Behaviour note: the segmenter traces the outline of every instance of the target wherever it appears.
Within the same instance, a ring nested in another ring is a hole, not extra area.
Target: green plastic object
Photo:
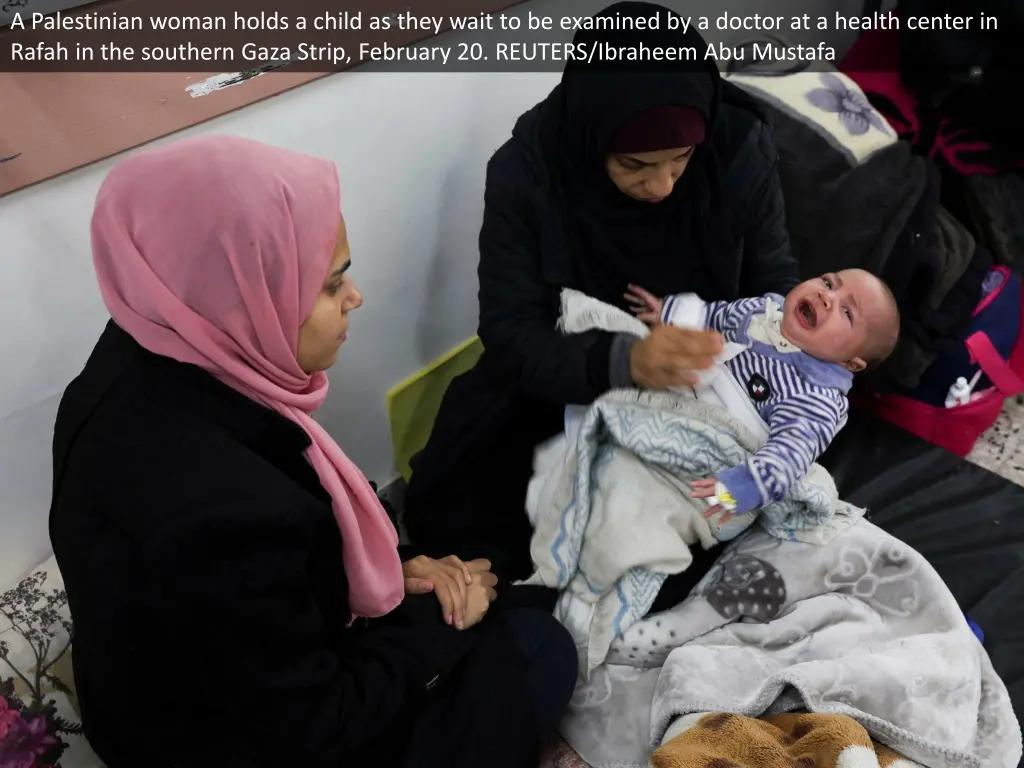
[[[452,380],[475,365],[484,349],[479,337],[474,336],[394,387],[387,394],[387,408],[396,467],[404,480],[408,482],[412,473],[409,461],[426,445],[443,397]]]

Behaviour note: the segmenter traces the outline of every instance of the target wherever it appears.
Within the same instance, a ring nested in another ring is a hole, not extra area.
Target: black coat
[[[74,623],[74,674],[87,738],[110,768],[176,766],[400,766],[406,749],[416,753],[416,765],[536,766],[537,742],[521,661],[494,610],[479,626],[461,633],[443,624],[434,595],[407,598],[389,617],[346,625],[350,616],[339,532],[326,494],[303,454],[310,438],[295,423],[227,387],[201,369],[148,353],[111,322],[82,373],[67,389],[59,410],[54,437],[54,490],[50,521],[52,545],[65,582]]]
[[[560,430],[566,404],[588,404],[614,386],[629,385],[614,378],[614,334],[598,332],[567,336],[556,330],[562,288],[578,288],[566,227],[559,212],[552,172],[545,159],[538,133],[539,105],[519,118],[511,137],[493,156],[487,166],[484,217],[479,239],[479,335],[486,350],[476,367],[453,382],[444,398],[429,443],[416,459],[407,496],[406,521],[414,541],[437,552],[448,546],[463,546],[468,555],[484,554],[512,576],[530,571],[527,544],[531,532],[523,508],[535,445]],[[797,264],[791,253],[777,168],[778,157],[767,125],[752,112],[726,101],[720,128],[715,133],[716,150],[727,170],[724,187],[737,245],[730,261],[716,269],[727,281],[720,295],[703,298],[730,300],[774,291],[784,294],[799,282]],[[643,286],[658,295],[660,286]]]

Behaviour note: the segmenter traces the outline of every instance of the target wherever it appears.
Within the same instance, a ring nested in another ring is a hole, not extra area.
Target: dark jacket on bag
[[[969,219],[976,237],[990,250],[998,263],[1010,266],[1017,271],[1024,271],[1024,169],[1016,172],[994,175],[973,175],[966,180],[966,201],[969,211]]]
[[[108,768],[238,766],[403,766],[411,752],[417,766],[477,766],[485,753],[487,766],[531,766],[538,755],[534,722],[520,658],[493,611],[479,626],[461,633],[443,624],[435,596],[409,597],[387,617],[351,624],[340,534],[327,495],[303,453],[310,440],[300,426],[224,385],[200,369],[146,352],[111,322],[82,373],[65,391],[55,427],[51,539],[65,582],[74,623],[74,672],[86,736]],[[503,702],[500,718],[488,709],[496,693]]]
[[[439,551],[446,546],[464,547],[468,556],[488,556],[507,576],[529,574],[528,540],[531,532],[523,507],[535,446],[561,429],[566,404],[588,404],[611,388],[630,386],[629,353],[634,337],[598,332],[567,336],[556,330],[562,288],[580,288],[550,166],[545,160],[537,130],[542,103],[519,118],[511,138],[492,156],[487,168],[484,218],[480,235],[479,291],[480,305],[479,335],[486,350],[475,368],[455,380],[444,397],[429,444],[413,463],[413,475],[406,498],[406,522],[414,542]],[[726,102],[716,142],[726,173],[722,181],[737,248],[714,268],[724,278],[709,299],[733,299],[775,291],[784,294],[798,282],[797,265],[791,254],[777,169],[778,158],[767,125],[753,112]],[[702,259],[706,254],[681,254],[680,258]],[[658,295],[664,288],[651,284],[644,287]]]

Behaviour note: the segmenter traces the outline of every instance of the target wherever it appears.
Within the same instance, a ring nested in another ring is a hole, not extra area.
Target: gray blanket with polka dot
[[[613,643],[607,663],[662,668],[655,687],[651,715],[652,742],[656,747],[674,718],[698,712],[730,712],[753,717],[795,709],[852,716],[877,739],[910,759],[930,768],[1009,768],[1017,766],[1022,754],[1021,731],[1006,689],[944,582],[920,554],[863,519],[824,547],[778,540],[755,528],[732,544],[687,601],[674,609],[636,623]]]
[[[1006,689],[945,583],[921,555],[864,519],[823,546],[780,540],[755,527],[732,543],[683,604],[638,621],[613,643],[605,663],[578,686],[560,730],[567,742],[594,768],[647,768],[653,751],[674,734],[671,725],[680,717],[699,713],[728,712],[753,717],[798,710],[851,716],[877,740],[918,764],[934,768],[1017,768],[1022,756],[1021,730]]]

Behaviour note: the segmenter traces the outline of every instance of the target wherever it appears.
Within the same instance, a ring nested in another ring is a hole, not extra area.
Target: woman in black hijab
[[[695,50],[692,61],[605,61],[600,55],[567,64],[561,82],[546,99],[519,118],[511,136],[488,163],[479,265],[480,336],[486,350],[476,368],[454,381],[446,395],[427,446],[414,462],[405,515],[412,539],[426,548],[490,557],[498,575],[517,579],[532,571],[528,549],[531,530],[523,509],[535,445],[562,430],[564,406],[589,403],[613,387],[659,388],[686,384],[691,371],[708,367],[721,342],[717,335],[658,326],[647,339],[602,332],[565,336],[556,329],[562,289],[568,287],[624,308],[627,287],[633,282],[658,295],[691,290],[708,300],[728,300],[775,291],[784,294],[798,282],[798,267],[790,252],[773,143],[756,104],[721,79],[714,61],[703,60],[707,46],[695,29],[669,29],[673,11],[650,3],[624,1],[597,15],[624,27],[623,20],[649,20],[644,31],[580,30],[572,41],[583,52],[598,44],[606,48]]]
[[[658,30],[583,31],[573,41],[588,53],[594,45],[621,51],[641,48],[696,49],[700,62],[569,62],[560,85],[542,105],[536,134],[546,163],[550,165],[558,207],[565,215],[578,288],[603,301],[621,305],[626,285],[659,285],[664,292],[730,293],[735,290],[729,274],[714,275],[715,259],[695,257],[727,252],[732,244],[726,227],[727,205],[721,198],[720,148],[714,140],[721,113],[721,79],[712,62],[703,62],[704,44],[697,32],[665,29],[672,13],[649,3],[630,2],[613,5],[597,18],[659,18]]]

